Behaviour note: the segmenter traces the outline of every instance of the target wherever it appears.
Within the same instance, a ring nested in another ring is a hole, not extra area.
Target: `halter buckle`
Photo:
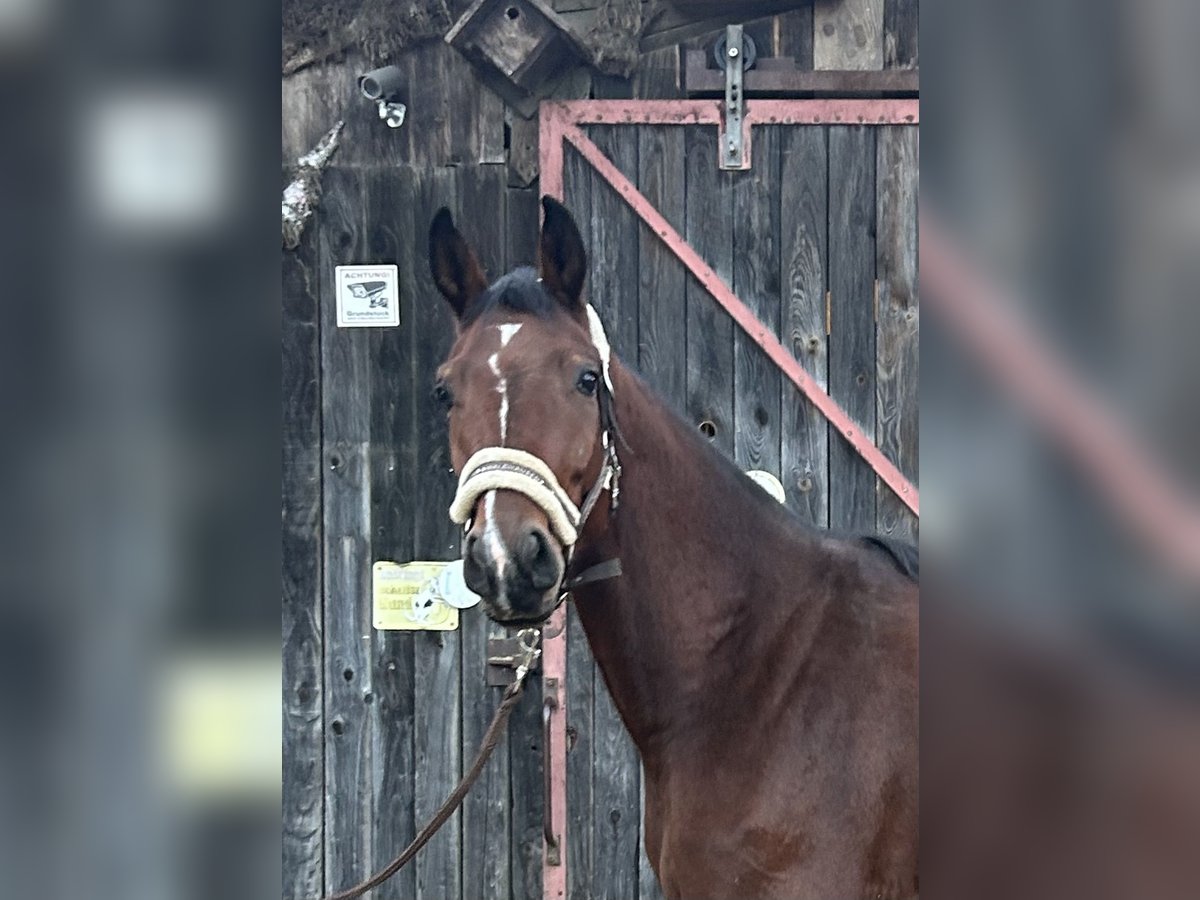
[[[619,481],[622,471],[621,466],[617,457],[615,445],[609,447],[609,456],[608,463],[609,471],[608,486],[610,490],[611,498],[610,504],[611,510],[615,513],[619,503],[619,498],[620,492]]]
[[[516,680],[518,684],[522,682],[535,662],[540,657],[541,653],[539,646],[541,635],[540,628],[523,628],[518,632],[517,640],[521,653],[520,662],[516,669]]]

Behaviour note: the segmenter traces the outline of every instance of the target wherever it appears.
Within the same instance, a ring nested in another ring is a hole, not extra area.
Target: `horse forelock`
[[[518,313],[526,313],[542,318],[550,318],[560,306],[539,280],[536,270],[530,267],[520,267],[501,277],[467,306],[460,320],[462,326],[467,327],[492,310],[503,309]]]

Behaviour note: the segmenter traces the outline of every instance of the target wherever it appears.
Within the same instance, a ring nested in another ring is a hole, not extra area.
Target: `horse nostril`
[[[469,535],[464,548],[463,559],[464,563],[463,572],[465,581],[470,589],[481,596],[487,596],[494,593],[495,579],[484,553],[483,542],[475,535]]]
[[[484,542],[478,536],[473,534],[468,536],[466,548],[463,559],[482,569],[489,568],[489,561]]]
[[[526,535],[522,543],[522,557],[531,563],[536,560],[543,551],[543,542],[539,532],[535,530],[531,530]]]
[[[534,528],[527,532],[521,543],[520,557],[532,585],[536,590],[545,590],[557,584],[560,573],[556,555],[546,535],[539,529]]]

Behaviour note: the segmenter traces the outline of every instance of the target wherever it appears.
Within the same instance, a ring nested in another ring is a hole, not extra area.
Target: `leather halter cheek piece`
[[[613,412],[613,391],[609,369],[611,350],[598,316],[589,304],[587,308],[590,337],[601,357],[603,374],[597,393],[604,459],[596,480],[578,508],[547,464],[534,454],[515,448],[491,446],[480,449],[465,464],[460,474],[457,492],[449,510],[451,520],[469,530],[473,511],[480,496],[495,489],[513,490],[524,495],[546,514],[552,532],[563,548],[567,569],[570,565],[575,543],[605,489],[611,492],[610,511],[615,513],[618,507],[621,468],[616,449],[617,428]],[[574,588],[621,575],[620,559],[610,559],[563,580],[557,606],[565,601]]]

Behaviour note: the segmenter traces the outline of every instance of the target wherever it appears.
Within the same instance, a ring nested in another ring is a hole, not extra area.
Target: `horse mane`
[[[485,291],[469,303],[460,319],[461,327],[466,327],[491,310],[501,308],[520,313],[528,313],[541,318],[549,318],[559,307],[558,301],[542,286],[537,271],[531,267],[520,267],[500,278]]]
[[[915,582],[919,580],[919,551],[916,545],[902,541],[877,535],[866,534],[858,537],[859,542],[865,546],[883,554],[893,563],[900,572]]]

